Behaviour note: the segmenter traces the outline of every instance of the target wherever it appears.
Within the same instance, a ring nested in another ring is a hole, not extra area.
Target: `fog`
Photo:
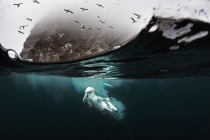
[[[72,18],[72,20],[79,20],[83,24],[90,27],[99,28],[104,29],[104,32],[109,32],[109,25],[114,27],[114,31],[109,33],[113,34],[116,38],[120,35],[125,34],[127,38],[123,38],[125,43],[131,40],[136,37],[141,30],[146,27],[146,26],[153,15],[157,16],[178,18],[190,18],[200,20],[206,22],[210,22],[208,14],[210,10],[209,4],[210,2],[207,0],[193,0],[195,1],[187,0],[152,0],[148,1],[140,0],[108,0],[104,1],[100,0],[93,0],[89,1],[83,0],[53,0],[49,1],[43,0],[38,0],[41,4],[34,3],[33,1],[23,0],[19,1],[13,0],[0,0],[0,16],[1,20],[0,25],[0,42],[4,48],[9,49],[14,49],[19,55],[22,50],[24,42],[29,35],[31,30],[35,25],[38,22],[45,17],[49,15],[55,15],[55,19],[60,15],[66,16],[66,18]],[[65,13],[64,9],[68,9],[74,12],[75,14]],[[25,29],[20,30],[20,26],[24,25],[28,25]],[[12,4],[19,3],[22,3],[19,8]],[[141,15],[139,20],[133,13]],[[131,17],[135,19],[138,22],[134,23],[132,22]],[[87,11],[83,11],[79,8],[87,8]],[[99,23],[99,19],[105,22],[105,24]],[[100,7],[95,4],[102,4],[104,8]],[[26,18],[30,18],[34,21],[27,21]],[[19,30],[25,34],[18,33]],[[201,13],[200,11],[203,9]]]

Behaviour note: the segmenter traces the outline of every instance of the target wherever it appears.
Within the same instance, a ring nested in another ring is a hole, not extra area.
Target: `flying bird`
[[[139,19],[141,18],[141,16],[135,13],[132,14],[138,17],[136,18]]]
[[[102,4],[95,4],[98,5],[100,7],[104,8]]]
[[[107,23],[101,20],[99,20],[102,24]]]
[[[77,23],[79,23],[79,21],[74,21]]]
[[[63,10],[67,12],[65,13],[72,13],[73,15],[73,12],[67,9],[65,9]]]
[[[29,25],[23,25],[25,26],[21,26],[18,28],[23,29]]]
[[[23,32],[19,31],[17,32],[20,34],[25,34]]]
[[[25,18],[27,19],[26,20],[31,21],[33,20],[29,18]]]
[[[21,4],[23,4],[23,3],[19,3],[17,4],[12,4],[14,5],[18,6],[16,7],[19,8]]]
[[[133,23],[138,22],[133,18],[132,17],[129,19],[132,19]]]
[[[82,25],[81,23],[82,28],[81,26],[81,30],[84,30],[86,28],[90,30],[91,30],[93,29],[85,25]]]
[[[89,9],[83,8],[79,8],[83,11],[84,11]]]
[[[109,26],[109,28],[114,28],[111,26]]]
[[[67,34],[65,33],[55,33],[61,38]]]
[[[75,22],[80,24],[81,26],[80,30],[84,30],[87,29],[91,30],[93,29],[85,25],[80,23],[81,22],[75,21]]]
[[[40,4],[37,0],[33,0],[34,3]]]
[[[199,16],[201,15],[205,15],[208,19],[208,16],[205,10],[203,9],[202,8],[199,12]]]
[[[85,29],[85,25],[82,25],[81,23],[81,30],[84,30]]]

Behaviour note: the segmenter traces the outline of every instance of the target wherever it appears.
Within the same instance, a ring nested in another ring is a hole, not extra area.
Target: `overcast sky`
[[[23,48],[23,44],[28,36],[31,30],[38,21],[50,13],[57,15],[61,14],[65,14],[64,9],[71,9],[74,13],[71,18],[74,20],[79,19],[81,23],[85,24],[88,26],[99,26],[102,28],[107,28],[110,24],[116,28],[114,33],[116,37],[120,34],[126,34],[125,42],[134,37],[146,26],[151,18],[154,14],[158,16],[160,15],[164,17],[171,17],[173,16],[178,18],[182,17],[187,18],[185,17],[192,18],[202,20],[210,23],[209,16],[199,15],[199,10],[204,9],[207,13],[210,13],[210,0],[175,0],[152,0],[148,1],[142,0],[47,0],[38,0],[40,4],[33,3],[33,0],[0,0],[0,43],[7,49],[13,49],[19,54]],[[138,21],[139,22],[133,24],[130,17],[137,18],[131,13],[136,13],[142,16]],[[19,27],[23,25],[30,25],[23,30],[24,34],[23,35],[18,33]],[[97,20],[97,16],[101,16],[101,20],[106,21],[106,24],[102,24],[99,22],[94,22]],[[12,4],[22,2],[23,3],[19,8]],[[79,9],[82,7],[89,9],[88,11],[83,12]],[[95,4],[102,4],[105,8],[100,8]],[[32,23],[26,20],[27,17],[33,19]],[[180,11],[176,10],[181,7]],[[156,6],[156,10],[152,9]]]

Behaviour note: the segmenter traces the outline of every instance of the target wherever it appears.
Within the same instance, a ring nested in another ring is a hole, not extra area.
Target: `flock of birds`
[[[136,16],[136,18],[132,17],[129,18],[133,21],[131,22],[134,23],[139,22],[136,20],[141,18],[141,16],[139,14],[133,13],[134,16]],[[86,28],[90,30],[94,30],[93,29],[83,24],[78,21],[74,21],[77,23],[81,25],[81,30],[84,30]],[[68,13],[74,14],[74,12],[69,9],[64,9],[65,12]],[[100,23],[105,24],[106,22],[101,20],[100,17],[101,16],[98,16],[99,20],[99,22],[102,22]],[[101,4],[96,4],[98,7],[103,8],[105,7]],[[87,11],[89,9],[85,8],[81,7],[83,8],[79,8],[83,11]],[[114,27],[113,26],[109,26],[109,28],[113,29]],[[98,30],[102,30],[100,28],[96,28]],[[87,2],[89,1],[84,1]],[[119,5],[118,3],[117,5]]]
[[[84,30],[86,28],[90,30],[94,30],[92,28],[87,26],[83,24],[78,21],[74,21],[77,23],[81,25],[81,30]],[[74,14],[74,12],[68,9],[64,9],[65,12],[68,13]],[[80,9],[83,11],[87,11],[89,9],[81,7]],[[103,8],[105,7],[101,4],[95,4],[99,7]],[[101,20],[98,21],[101,22],[103,24],[107,23]],[[98,30],[102,30],[100,28],[96,28]],[[113,27],[111,26],[108,27],[113,29]],[[100,16],[97,17],[100,18]],[[87,2],[89,1],[84,1]]]
[[[19,31],[22,30],[26,29],[24,28],[30,25],[21,25],[23,26],[19,26],[19,28],[20,30],[18,30],[19,35],[20,34],[24,34],[24,32],[23,31]],[[18,6],[16,7],[19,8],[21,4],[22,5],[24,3],[16,3],[12,5]],[[33,0],[34,3],[40,4],[40,2],[36,0]],[[30,18],[26,18],[27,21],[32,22],[32,19]]]
[[[132,20],[132,24],[133,23],[139,22],[138,21],[141,17],[139,14],[133,13],[134,14],[132,15],[136,17],[130,17],[130,19]],[[81,25],[81,28],[80,29],[82,30],[87,29],[92,30],[94,29],[83,24],[78,21],[75,20],[75,22]],[[18,32],[20,34],[24,34],[24,32],[20,30],[23,30],[28,26],[30,25],[22,25],[24,26],[20,26]],[[74,14],[74,12],[69,9],[64,9],[64,12]],[[24,3],[16,3],[12,5],[18,6],[16,7],[18,8]],[[99,20],[98,21],[102,23],[100,24],[105,24],[106,22],[101,20],[99,15],[98,18]],[[101,4],[96,4],[99,8],[103,8],[105,7]],[[80,9],[83,11],[85,11],[89,10],[89,9],[81,7]],[[39,4],[40,4],[40,2],[36,0],[33,0],[34,3]],[[32,19],[30,18],[26,18],[27,21],[32,22]],[[109,28],[113,29],[114,28],[113,26],[109,26]],[[100,31],[101,29],[99,28],[95,28]],[[85,3],[87,2],[89,1],[85,1]],[[117,5],[119,5],[118,3]]]
[[[22,30],[23,30],[28,26],[30,25],[21,25],[23,26],[19,26],[19,27],[20,30],[19,29],[18,32],[20,34],[24,34],[24,32],[23,31],[19,31]],[[31,21],[33,20],[29,18],[25,18],[27,19],[26,20]]]

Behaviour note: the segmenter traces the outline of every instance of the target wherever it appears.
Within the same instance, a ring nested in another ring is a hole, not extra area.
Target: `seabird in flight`
[[[29,18],[25,18],[27,19],[26,20],[31,21],[33,20]]]
[[[205,10],[203,9],[202,8],[199,12],[199,17],[201,14],[206,16],[208,19],[208,16]]]
[[[89,9],[83,8],[79,8],[83,11],[84,11]]]
[[[138,17],[136,18],[139,19],[140,19],[141,16],[135,13],[132,14]]]
[[[82,25],[81,23],[81,30],[84,30],[85,29],[85,25]]]
[[[74,21],[77,23],[79,23],[79,21]]]
[[[17,4],[12,4],[14,5],[18,6],[16,7],[19,8],[21,4],[23,4],[23,3],[19,3]]]
[[[133,23],[138,22],[133,18],[132,17],[129,19],[132,19]]]
[[[65,9],[63,10],[67,12],[65,13],[72,13],[73,15],[73,12],[67,9]]]
[[[109,26],[109,28],[114,28],[111,26]]]
[[[67,34],[65,33],[55,33],[61,38],[65,35]]]
[[[18,28],[23,29],[29,25],[23,25],[25,26],[21,26]]]
[[[20,34],[25,34],[23,32],[19,31],[17,32]]]
[[[40,4],[37,0],[33,0],[34,3]]]
[[[100,7],[104,8],[102,4],[95,4],[98,5]]]
[[[99,20],[102,24],[107,23],[101,20]]]

